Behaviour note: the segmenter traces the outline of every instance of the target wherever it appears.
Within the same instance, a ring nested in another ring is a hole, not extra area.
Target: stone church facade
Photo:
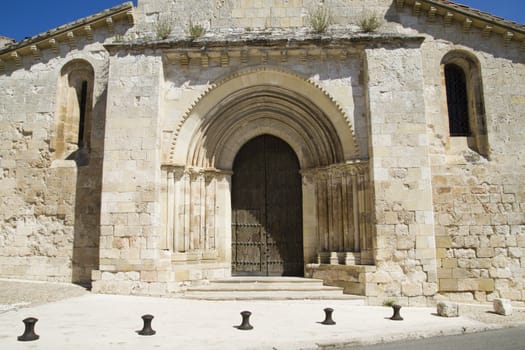
[[[95,292],[149,295],[181,294],[187,286],[235,276],[278,275],[313,277],[345,288],[345,292],[366,296],[371,304],[393,299],[410,306],[431,303],[438,295],[461,300],[489,301],[497,297],[525,301],[525,138],[525,26],[445,0],[195,0],[138,0],[138,6],[127,3],[19,42],[0,37],[0,277],[90,283]],[[379,28],[366,28],[363,19],[379,18]],[[328,30],[315,28],[313,21],[329,19]]]

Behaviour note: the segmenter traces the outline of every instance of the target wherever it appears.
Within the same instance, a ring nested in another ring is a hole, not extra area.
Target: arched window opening
[[[447,64],[445,67],[445,75],[446,85],[447,101],[449,120],[449,128],[451,136],[470,136],[471,134],[469,119],[468,96],[466,79],[464,71],[458,66],[454,64]]]
[[[442,60],[442,71],[444,79],[444,88],[446,95],[446,102],[448,117],[448,127],[451,145],[464,145],[483,156],[488,157],[489,150],[485,111],[483,99],[483,88],[480,64],[477,58],[470,53],[458,50],[449,52]],[[465,143],[461,140],[462,136],[465,140]]]
[[[88,62],[81,60],[75,60],[65,65],[62,69],[59,80],[57,98],[57,112],[55,137],[52,143],[52,147],[55,152],[55,159],[64,159],[75,160],[78,165],[86,165],[88,162],[88,157],[90,149],[91,129],[91,119],[93,99],[93,92],[94,72],[92,67]]]

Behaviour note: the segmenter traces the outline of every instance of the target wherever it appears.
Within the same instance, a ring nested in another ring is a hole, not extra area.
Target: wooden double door
[[[302,276],[304,272],[302,222],[302,194],[300,169],[298,159],[289,145],[279,138],[268,135],[262,135],[251,140],[243,146],[235,158],[232,181],[232,275],[290,276]]]

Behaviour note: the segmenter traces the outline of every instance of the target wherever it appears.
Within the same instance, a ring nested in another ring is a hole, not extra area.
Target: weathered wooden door
[[[297,157],[289,145],[280,139],[269,135],[263,135],[253,139],[243,146],[235,158],[232,181],[232,274],[237,275],[270,275],[303,276],[302,204],[301,179]]]

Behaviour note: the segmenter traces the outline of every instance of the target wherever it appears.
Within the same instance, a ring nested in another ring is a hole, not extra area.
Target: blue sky
[[[3,0],[0,9],[0,35],[9,37],[18,40],[38,34],[59,26],[126,2],[125,0],[24,0]],[[525,24],[525,0],[457,0],[456,2],[476,8],[510,20]],[[138,0],[133,0],[135,6]]]

